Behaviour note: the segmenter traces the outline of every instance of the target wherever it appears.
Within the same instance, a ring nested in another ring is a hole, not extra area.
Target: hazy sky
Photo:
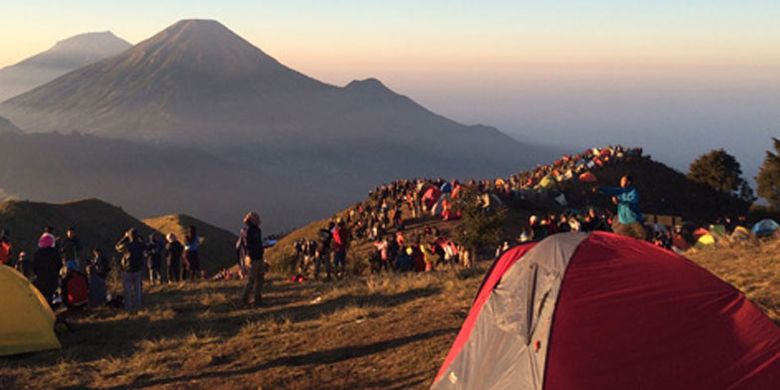
[[[289,66],[327,82],[342,84],[356,78],[377,77],[396,90],[408,95],[437,112],[465,122],[491,124],[522,139],[566,146],[592,145],[610,142],[639,145],[681,169],[698,153],[720,146],[736,154],[750,175],[754,174],[770,136],[780,133],[780,0],[771,0],[537,1],[405,1],[287,1],[66,1],[4,0],[0,17],[0,66],[9,65],[51,46],[57,40],[82,32],[110,30],[134,44],[182,18],[214,18]]]

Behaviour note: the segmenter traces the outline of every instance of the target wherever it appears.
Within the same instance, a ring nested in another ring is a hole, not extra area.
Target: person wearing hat
[[[33,271],[35,275],[34,285],[41,293],[49,304],[52,306],[54,294],[59,284],[59,273],[62,266],[62,260],[59,253],[55,248],[55,237],[50,233],[45,233],[39,238],[38,245],[38,249],[35,253],[33,259]]]
[[[126,310],[135,310],[141,307],[142,303],[142,271],[144,264],[144,254],[146,247],[137,231],[131,228],[125,234],[115,246],[116,251],[123,255],[121,262],[122,280],[124,295],[124,305]]]
[[[247,305],[259,306],[262,302],[262,291],[264,280],[265,269],[264,258],[264,250],[260,225],[261,221],[259,215],[255,212],[249,212],[244,217],[243,222],[245,226],[242,230],[238,247],[240,255],[249,270],[247,283],[242,293],[242,302]],[[254,298],[250,302],[250,297]]]

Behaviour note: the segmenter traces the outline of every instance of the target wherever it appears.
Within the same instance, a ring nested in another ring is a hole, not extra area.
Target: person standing
[[[81,259],[82,244],[78,236],[74,227],[69,227],[66,231],[66,236],[61,242],[60,250],[63,259],[66,263],[71,261],[75,262],[77,266],[76,271],[83,272],[86,268]]]
[[[646,239],[646,232],[642,223],[643,218],[639,206],[639,192],[633,184],[633,180],[630,176],[626,175],[620,178],[620,187],[597,187],[595,190],[613,197],[613,201],[617,206],[618,217],[617,221],[613,223],[613,231],[618,234],[643,240]]]
[[[162,283],[161,276],[162,258],[164,246],[159,237],[154,233],[149,234],[149,241],[146,249],[147,267],[149,275],[149,280],[152,285]]]
[[[122,281],[124,293],[124,305],[126,310],[135,310],[141,307],[142,303],[142,277],[141,275],[144,263],[144,252],[146,247],[137,231],[131,228],[125,234],[115,247],[116,251],[123,255],[121,262],[122,276]]]
[[[262,291],[264,280],[265,271],[264,256],[264,250],[262,238],[262,232],[260,228],[260,216],[255,212],[250,212],[244,217],[243,221],[245,228],[241,230],[240,244],[239,246],[241,257],[249,269],[249,271],[247,283],[242,293],[242,302],[247,305],[253,304],[255,306],[261,305],[262,299]],[[250,296],[254,298],[250,302]]]
[[[106,280],[109,274],[111,267],[110,263],[108,259],[100,248],[94,248],[92,252],[93,256],[92,259],[87,267],[87,273],[89,285],[88,296],[88,303],[90,307],[95,307],[104,305],[107,301],[107,293]]]
[[[181,265],[184,248],[177,238],[175,234],[169,233],[166,237],[167,242],[166,251],[167,279],[169,283],[178,283],[182,277],[182,272]]]
[[[185,238],[184,249],[184,256],[185,262],[189,265],[190,279],[194,280],[201,278],[201,267],[199,255],[199,249],[202,242],[202,238],[198,236],[196,227],[191,225]]]
[[[349,237],[350,235],[343,221],[339,221],[333,231],[333,244],[334,270],[336,275],[339,279],[344,277],[346,270],[346,263],[347,249],[349,245]]]
[[[15,265],[15,269],[24,275],[26,278],[31,279],[34,275],[31,261],[29,260],[26,251],[21,251],[18,255],[17,263]]]
[[[38,249],[34,255],[33,262],[33,270],[36,277],[34,284],[44,297],[51,307],[52,305],[53,296],[59,284],[59,273],[63,264],[59,252],[55,249],[56,239],[51,233],[44,233],[40,238],[38,242]]]
[[[12,244],[10,240],[9,234],[7,230],[0,230],[0,264],[11,265],[12,253]]]
[[[315,263],[315,279],[319,279],[320,270],[323,263],[324,263],[328,281],[331,277],[331,263],[330,259],[332,242],[333,236],[332,231],[335,225],[332,221],[327,227],[319,230],[319,238],[317,246],[317,251]]]

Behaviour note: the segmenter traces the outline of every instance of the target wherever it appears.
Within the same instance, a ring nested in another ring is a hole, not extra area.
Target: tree
[[[723,149],[717,149],[702,155],[692,162],[689,168],[688,179],[694,182],[707,186],[716,190],[739,198],[752,203],[755,199],[753,191],[748,182],[741,177],[742,173],[740,165],[736,158],[728,153]]]
[[[780,140],[773,138],[775,152],[767,151],[766,156],[762,165],[756,178],[757,182],[757,191],[758,195],[766,199],[771,206],[776,209],[780,209]]]
[[[465,189],[461,194],[460,201],[458,207],[462,214],[462,223],[457,233],[456,238],[460,244],[469,249],[475,257],[481,248],[497,245],[501,238],[502,229],[506,220],[506,209],[502,206],[487,211],[483,206],[480,196],[472,189]]]

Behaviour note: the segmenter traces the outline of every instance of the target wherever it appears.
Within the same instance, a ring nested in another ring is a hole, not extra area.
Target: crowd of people
[[[483,211],[489,212],[504,203],[520,199],[553,198],[563,206],[560,189],[569,181],[589,182],[594,192],[611,197],[617,212],[592,207],[531,215],[518,238],[518,242],[536,241],[557,233],[575,231],[608,231],[650,241],[670,249],[681,232],[644,223],[638,191],[629,175],[622,176],[617,187],[598,186],[594,171],[632,157],[642,157],[642,150],[611,146],[564,157],[551,164],[538,166],[533,170],[494,180],[448,181],[442,178],[399,180],[378,187],[369,193],[368,199],[335,216],[312,237],[302,238],[293,243],[297,279],[343,278],[347,273],[347,256],[354,243],[371,245],[367,260],[372,273],[430,272],[442,267],[474,267],[474,249],[456,243],[433,224],[423,223],[433,219],[454,220],[461,218],[464,194],[468,192]],[[199,253],[203,240],[192,225],[182,241],[172,232],[163,238],[153,233],[145,240],[135,228],[128,230],[113,248],[120,257],[118,263],[98,248],[93,248],[89,257],[83,253],[85,248],[74,227],[68,228],[63,237],[56,237],[53,228],[45,227],[38,241],[38,248],[31,258],[23,251],[18,253],[16,262],[11,260],[13,249],[10,233],[6,230],[0,231],[0,263],[12,266],[31,279],[51,305],[61,302],[68,307],[95,306],[107,304],[106,281],[113,267],[118,267],[122,288],[122,306],[131,311],[142,306],[144,280],[151,284],[174,283],[203,277]],[[266,266],[259,214],[247,213],[236,247],[239,260],[237,275],[248,280],[241,299],[247,305],[261,305]],[[226,268],[213,278],[228,279],[234,273]],[[511,246],[504,241],[496,250],[497,257]],[[419,222],[419,227],[410,231],[406,227]]]
[[[204,239],[197,234],[197,229],[192,225],[181,243],[175,234],[168,234],[164,240],[156,233],[151,233],[146,241],[135,228],[126,231],[113,248],[116,256],[107,254],[99,247],[88,248],[81,240],[75,227],[68,227],[64,236],[58,238],[53,227],[46,226],[37,241],[37,248],[31,257],[24,251],[19,251],[14,261],[14,247],[9,230],[3,230],[0,239],[0,264],[13,267],[33,282],[42,295],[53,308],[60,305],[73,309],[89,306],[93,307],[107,304],[120,305],[129,310],[135,310],[142,305],[142,282],[145,278],[150,284],[175,283],[190,279],[199,279],[202,275],[199,258],[199,248]],[[107,294],[107,280],[115,267],[120,278],[122,287],[122,294]]]

